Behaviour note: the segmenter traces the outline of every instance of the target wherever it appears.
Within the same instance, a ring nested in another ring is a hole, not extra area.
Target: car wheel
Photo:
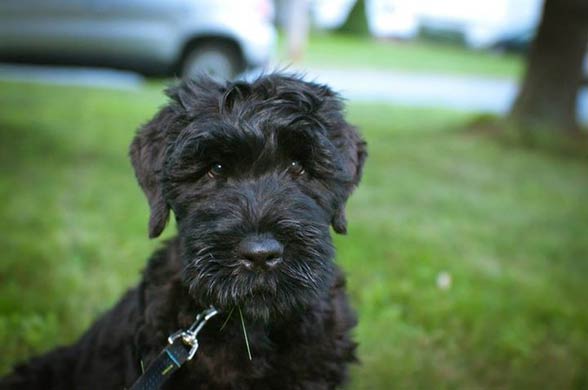
[[[219,43],[210,43],[196,46],[190,49],[186,54],[182,63],[182,76],[185,78],[193,78],[204,73],[218,80],[229,80],[235,77],[238,73],[242,71],[242,63],[239,53],[232,46]]]

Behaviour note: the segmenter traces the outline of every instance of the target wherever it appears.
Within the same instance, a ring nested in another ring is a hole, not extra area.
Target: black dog
[[[139,131],[129,150],[137,178],[150,204],[149,237],[158,237],[163,230],[172,210],[180,233],[152,256],[139,286],[129,291],[115,307],[100,318],[75,345],[58,349],[16,368],[14,373],[1,382],[0,388],[79,389],[128,389],[165,346],[170,333],[189,327],[198,312],[212,305],[221,313],[210,320],[199,336],[200,347],[194,359],[170,376],[165,388],[232,389],[332,389],[344,384],[347,364],[355,360],[355,345],[349,333],[357,321],[347,302],[344,277],[335,265],[329,226],[339,233],[346,232],[345,201],[359,182],[366,153],[364,143],[354,128],[343,119],[341,99],[327,87],[285,75],[267,75],[251,83],[240,82],[221,85],[207,78],[183,83],[167,92],[172,101]]]

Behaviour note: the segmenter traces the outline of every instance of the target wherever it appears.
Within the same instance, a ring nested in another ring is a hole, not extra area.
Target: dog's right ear
[[[171,107],[167,106],[161,109],[152,120],[139,129],[130,147],[130,157],[138,181],[147,198],[150,209],[150,216],[148,228],[150,238],[156,238],[161,234],[165,227],[169,218],[170,209],[164,198],[162,188],[162,171],[166,148],[172,136],[176,132],[174,128],[178,115]]]
[[[170,207],[165,199],[162,186],[164,163],[168,147],[174,143],[180,134],[199,112],[219,110],[218,104],[219,98],[225,91],[224,86],[207,77],[202,76],[196,79],[184,81],[177,85],[166,90],[166,94],[170,99],[168,105],[162,108],[152,120],[139,129],[130,147],[130,155],[137,179],[147,198],[150,207],[149,234],[150,238],[158,237],[164,229],[169,218]]]

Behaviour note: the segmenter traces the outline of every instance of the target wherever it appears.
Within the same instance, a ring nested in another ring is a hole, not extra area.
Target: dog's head
[[[344,120],[340,98],[326,86],[307,82],[295,77],[280,75],[267,75],[251,83],[239,82],[222,85],[206,78],[185,82],[167,91],[171,101],[148,123],[140,129],[131,146],[130,154],[137,178],[150,204],[149,237],[157,237],[164,230],[171,209],[176,217],[185,265],[185,280],[193,297],[201,304],[227,310],[238,305],[246,315],[263,320],[300,310],[329,291],[333,275],[333,251],[329,226],[339,233],[346,232],[345,202],[359,181],[366,152],[364,143],[355,129]]]

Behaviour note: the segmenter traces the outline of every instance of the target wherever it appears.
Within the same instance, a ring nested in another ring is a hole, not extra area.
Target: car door
[[[0,5],[0,52],[63,58],[94,62],[146,61],[153,60],[164,62],[173,60],[176,54],[177,28],[177,18],[181,17],[183,0],[124,0],[1,0]]]
[[[4,53],[27,54],[36,54],[40,55],[57,53],[63,49],[69,47],[74,40],[75,34],[66,21],[76,18],[76,14],[80,12],[82,5],[74,0],[2,0],[0,4],[0,50]]]

